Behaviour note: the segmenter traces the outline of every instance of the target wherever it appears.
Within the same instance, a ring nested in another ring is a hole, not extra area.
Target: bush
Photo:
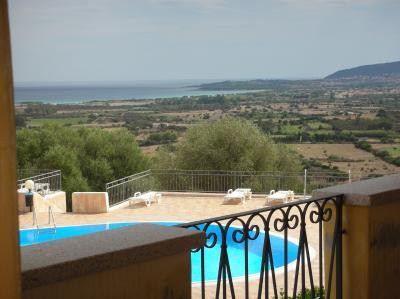
[[[314,294],[315,296],[313,298],[311,289],[306,288],[305,291],[305,299],[309,299],[320,298],[320,297],[319,296],[321,288],[317,287],[315,288],[314,289]],[[302,293],[301,291],[297,293],[296,297],[294,297],[288,296],[288,299],[301,299],[303,298]],[[281,288],[280,293],[281,299],[285,298],[283,290]],[[322,287],[322,296],[321,298],[323,298],[325,293],[324,289]]]
[[[159,144],[163,144],[176,142],[177,138],[177,134],[175,132],[169,131],[164,131],[166,132],[154,133],[149,135],[148,138],[141,143],[142,146],[146,146]]]
[[[373,150],[371,145],[366,141],[358,141],[360,142],[356,142],[355,145],[356,147],[364,150],[367,151],[371,152]]]

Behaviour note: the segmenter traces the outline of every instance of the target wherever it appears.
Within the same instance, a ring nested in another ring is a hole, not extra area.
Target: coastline
[[[101,105],[105,103],[112,103],[125,102],[123,103],[146,101],[144,102],[166,99],[177,99],[185,97],[214,96],[218,95],[241,94],[252,92],[258,92],[253,90],[205,90],[198,88],[190,87],[165,87],[153,86],[145,87],[141,86],[127,87],[120,87],[116,86],[106,87],[91,86],[85,87],[76,87],[72,86],[60,87],[42,86],[44,87],[20,87],[16,86],[14,91],[15,95],[15,105],[23,105],[39,103],[46,104],[77,105]]]

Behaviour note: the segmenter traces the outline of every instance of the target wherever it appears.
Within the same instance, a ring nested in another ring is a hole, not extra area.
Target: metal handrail
[[[150,169],[139,173],[137,173],[132,175],[119,179],[106,183],[106,189],[109,188],[123,184],[123,183],[131,181],[137,178],[151,173],[151,171]]]
[[[48,214],[49,212],[48,218],[49,216],[48,221],[49,226],[51,223],[51,219],[53,222],[53,227],[56,228],[57,228],[54,216],[52,207],[50,205],[49,207]]]
[[[148,187],[151,187],[144,183],[145,180],[151,178],[151,170],[148,170],[138,173],[110,182],[106,184],[106,192],[108,193],[109,201],[109,205],[112,206],[116,205],[128,200],[131,197],[138,191],[142,192],[149,191],[145,189]]]
[[[51,189],[57,191],[62,190],[62,175],[61,170],[49,170],[51,171],[41,173],[23,178],[17,180],[16,185],[17,185],[17,189],[20,189],[23,184],[28,180],[32,180],[36,183],[49,183]]]

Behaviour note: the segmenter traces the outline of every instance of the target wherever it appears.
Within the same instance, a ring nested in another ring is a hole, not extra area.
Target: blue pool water
[[[55,229],[49,228],[20,230],[20,245],[25,246],[78,236],[131,225],[138,224],[133,222],[128,223],[116,223],[89,225],[59,227]],[[235,242],[231,239],[235,228],[230,228],[227,235],[228,249],[228,256],[233,277],[237,277],[244,276],[244,244]],[[205,279],[213,281],[217,279],[221,247],[217,244],[212,248],[207,248],[204,253],[205,257]],[[260,234],[256,240],[249,241],[249,275],[259,273],[261,265],[261,257],[264,239],[264,234]],[[284,242],[282,237],[270,235],[274,263],[274,267],[278,268],[284,265]],[[192,253],[192,282],[198,282],[201,280],[201,263],[200,252]],[[295,260],[297,254],[298,246],[292,242],[288,242],[288,259],[289,263]],[[210,226],[207,231],[208,233],[213,232],[218,236],[218,240],[221,241],[221,234],[217,226]],[[155,224],[170,226],[177,224],[172,222],[156,222]]]

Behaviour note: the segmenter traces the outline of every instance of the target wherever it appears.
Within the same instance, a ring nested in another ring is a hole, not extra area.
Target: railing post
[[[304,199],[306,198],[307,186],[307,169],[304,169]]]
[[[342,289],[342,254],[342,237],[343,231],[342,222],[343,196],[340,196],[336,198],[337,220],[337,234],[336,239],[337,237],[336,252],[336,299],[342,299],[343,290]]]
[[[59,183],[59,190],[62,190],[62,175],[61,171],[60,171],[58,179]]]
[[[192,170],[191,175],[191,182],[192,188],[191,189],[193,193],[194,191],[194,174]]]

